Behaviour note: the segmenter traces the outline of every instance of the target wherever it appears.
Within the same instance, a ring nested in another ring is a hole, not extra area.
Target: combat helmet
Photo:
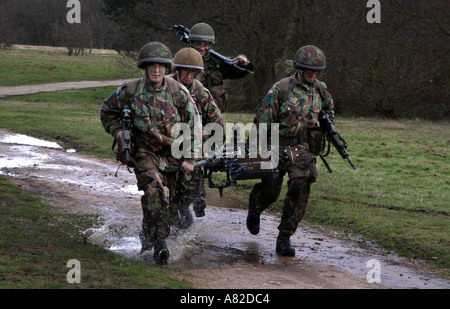
[[[168,68],[172,68],[172,54],[167,46],[159,42],[151,42],[144,45],[140,51],[138,58],[137,67],[144,69],[148,65],[154,63],[165,64]]]
[[[189,36],[189,41],[200,41],[204,42],[215,43],[215,37],[214,32],[211,26],[207,24],[202,22],[203,23],[198,23],[193,26],[190,31]]]
[[[173,59],[173,67],[176,69],[184,69],[203,70],[203,59],[200,53],[196,50],[192,48],[187,47],[182,49],[178,51]]]
[[[302,70],[319,71],[323,71],[326,66],[326,59],[324,53],[317,47],[313,45],[308,45],[300,48],[296,53],[293,62],[295,68]]]

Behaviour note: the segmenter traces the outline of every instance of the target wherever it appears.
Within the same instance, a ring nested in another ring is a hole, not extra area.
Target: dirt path
[[[261,232],[257,237],[249,234],[245,226],[246,212],[241,202],[226,196],[219,198],[218,193],[213,191],[208,194],[207,216],[196,219],[194,225],[188,230],[170,237],[168,244],[171,254],[168,266],[183,269],[180,276],[192,282],[198,288],[235,288],[239,289],[266,288],[272,289],[299,288],[364,288],[372,289],[385,288],[449,288],[449,282],[435,278],[392,254],[376,248],[368,242],[345,239],[334,233],[327,233],[302,224],[292,239],[296,252],[295,258],[276,255],[274,246],[277,232],[278,217],[263,214]],[[88,241],[130,258],[143,259],[139,254],[140,246],[137,236],[139,232],[141,219],[140,194],[136,189],[134,176],[123,169],[119,170],[118,177],[114,176],[118,165],[110,160],[100,160],[70,152],[51,144],[44,147],[21,136],[0,131],[0,174],[7,176],[23,188],[38,193],[42,200],[65,212],[99,214],[104,220],[104,226],[83,231]],[[380,262],[380,283],[368,283],[366,276],[373,266],[366,266],[371,259]]]
[[[71,82],[55,83],[47,84],[29,85],[6,87],[0,87],[0,98],[4,98],[13,96],[32,94],[47,92],[61,91],[63,90],[82,89],[99,87],[114,86],[118,86],[122,85],[125,80],[109,80],[107,81],[87,81]]]

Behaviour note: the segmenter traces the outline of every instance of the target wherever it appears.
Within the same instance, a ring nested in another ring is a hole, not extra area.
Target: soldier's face
[[[305,79],[309,82],[314,82],[318,74],[318,72],[317,71],[313,71],[305,70],[303,71]]]
[[[181,82],[186,86],[190,86],[192,83],[194,79],[197,72],[196,70],[186,69],[181,69],[179,73],[180,75]]]
[[[161,64],[155,63],[148,66],[147,67],[147,73],[150,80],[158,86],[161,84],[163,79],[166,72],[166,66]]]
[[[208,52],[210,48],[210,44],[209,42],[193,41],[192,44],[193,48],[195,49],[203,56]]]

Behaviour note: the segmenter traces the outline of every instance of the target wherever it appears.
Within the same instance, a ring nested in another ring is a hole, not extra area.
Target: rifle
[[[223,64],[240,73],[254,73],[253,68],[253,64],[250,63],[245,67],[240,66],[230,59],[220,54],[212,49],[209,50],[209,51],[212,57],[216,58],[217,59],[223,63]],[[185,43],[190,44],[190,42],[188,36],[190,32],[190,30],[184,26],[182,25],[174,25],[173,28],[177,31],[176,35],[181,41]]]
[[[357,169],[350,159],[348,153],[346,150],[347,146],[347,142],[334,130],[331,122],[328,115],[322,109],[319,113],[318,119],[323,132],[328,136],[330,141],[343,159],[347,159],[353,169]],[[323,157],[328,155],[330,149],[324,156],[320,155],[323,160]],[[328,170],[331,171],[327,165]]]
[[[131,157],[132,151],[132,131],[131,114],[131,110],[129,105],[125,105],[122,111],[122,120],[121,118],[122,125],[121,148],[116,150],[116,159],[127,166],[129,172],[132,173],[132,171],[128,168],[136,166],[136,161]],[[116,144],[115,138],[112,146],[113,150]]]

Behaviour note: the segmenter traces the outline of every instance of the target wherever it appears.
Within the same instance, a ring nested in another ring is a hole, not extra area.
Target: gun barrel
[[[347,159],[353,169],[356,169],[356,167],[350,159],[348,156]]]
[[[194,165],[195,168],[203,167],[204,166],[208,166],[212,164],[214,160],[214,157],[208,157],[204,159],[200,161],[199,161],[195,164]]]

